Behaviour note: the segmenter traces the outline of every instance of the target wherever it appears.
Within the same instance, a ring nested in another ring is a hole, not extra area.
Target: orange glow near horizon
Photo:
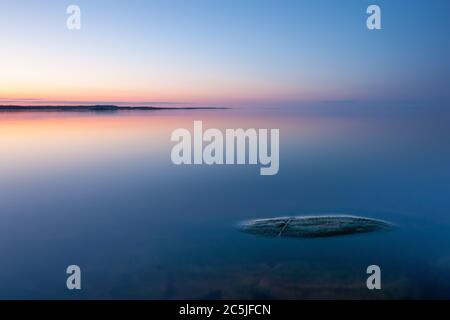
[[[159,102],[179,104],[218,105],[239,104],[265,102],[308,101],[322,100],[323,98],[318,95],[304,94],[300,95],[289,92],[274,92],[267,88],[258,89],[254,88],[252,92],[244,89],[238,90],[223,90],[223,92],[213,89],[202,92],[197,92],[193,90],[128,90],[117,88],[106,89],[98,88],[87,89],[85,88],[48,88],[42,87],[7,89],[4,86],[0,91],[0,104],[51,104],[55,102],[65,104],[69,104],[74,103],[99,104],[111,102],[137,104],[149,102]]]

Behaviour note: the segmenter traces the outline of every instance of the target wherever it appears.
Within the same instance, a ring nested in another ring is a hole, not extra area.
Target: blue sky
[[[0,36],[3,48],[0,52],[0,97],[3,101],[26,99],[50,101],[151,101],[190,102],[202,104],[259,104],[267,102],[290,103],[300,101],[449,101],[450,68],[449,59],[450,1],[361,1],[357,0],[335,1],[216,0],[106,1],[41,1],[1,0],[0,5]],[[382,11],[382,30],[371,31],[366,28],[366,9],[369,4],[378,4]],[[66,30],[66,7],[71,4],[79,5],[82,12],[82,29],[77,31]]]

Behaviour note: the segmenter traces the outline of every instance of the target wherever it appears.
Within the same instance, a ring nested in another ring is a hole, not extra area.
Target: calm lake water
[[[222,298],[328,299],[333,298],[450,298],[450,112],[439,108],[418,107],[362,108],[340,106],[312,108],[247,110],[243,109],[219,110],[104,112],[0,112],[0,298],[48,299],[103,298],[173,299]],[[192,130],[193,120],[202,120],[205,128],[280,128],[280,172],[274,176],[259,176],[259,166],[174,166],[171,161],[171,132],[179,127]],[[321,239],[271,239],[239,233],[235,224],[246,219],[293,215],[329,214],[345,213],[389,220],[397,225],[392,231]],[[382,272],[382,291],[369,291],[366,287],[366,267],[372,264],[380,265]],[[82,291],[66,290],[66,267],[73,263],[82,268]]]

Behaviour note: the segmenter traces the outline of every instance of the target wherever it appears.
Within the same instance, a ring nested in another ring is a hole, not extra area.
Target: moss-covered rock
[[[326,237],[359,233],[363,233],[390,229],[393,225],[385,221],[363,217],[344,215],[327,215],[325,216],[312,216],[282,217],[245,221],[239,225],[239,229],[243,232],[258,235],[273,237]]]

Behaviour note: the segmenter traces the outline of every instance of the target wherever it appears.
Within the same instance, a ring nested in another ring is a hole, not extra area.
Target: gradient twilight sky
[[[371,1],[359,0],[334,1],[268,0],[169,0],[137,1],[76,0],[68,1],[42,0],[0,0],[0,104],[19,102],[26,104],[36,102],[135,103],[150,104],[156,102],[186,103],[216,105],[244,105],[285,104],[308,101],[450,101],[449,85],[450,81],[450,0]],[[82,28],[79,32],[66,30],[66,7],[71,4],[80,5],[82,12]],[[377,3],[382,9],[382,30],[370,31],[366,28],[366,7]]]

